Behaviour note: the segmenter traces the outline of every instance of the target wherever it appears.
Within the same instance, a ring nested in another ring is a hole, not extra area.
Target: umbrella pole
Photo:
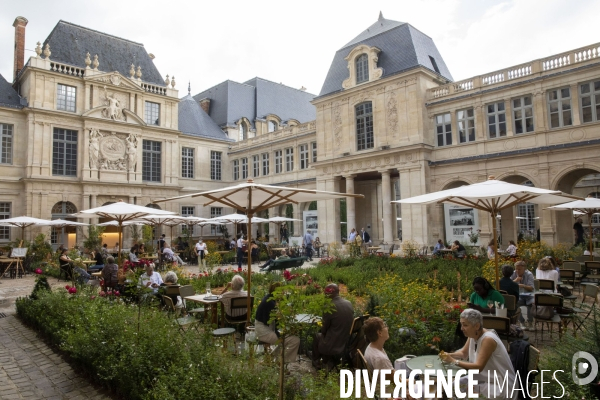
[[[496,213],[493,209],[491,214],[492,218],[493,232],[494,254],[495,271],[495,275],[496,283],[495,281],[496,289],[499,290],[499,281],[498,256],[497,235],[497,231],[496,224],[497,226],[496,217]]]
[[[122,220],[119,220],[119,246],[118,253],[119,265],[121,265],[122,261],[122,239],[123,241],[122,234]]]
[[[252,265],[251,252],[251,239],[252,235],[251,230],[251,220],[254,214],[250,211],[247,215],[247,220],[248,240],[247,249],[248,253],[247,258],[248,264],[247,279],[248,283],[247,292],[247,326],[251,325],[250,324],[250,320],[252,311],[251,304],[251,269]],[[250,189],[248,196],[248,202],[249,202],[247,210],[251,210],[252,205],[252,189]],[[282,354],[284,353],[284,349],[282,349]]]
[[[589,234],[589,246],[590,256],[592,261],[594,260],[593,251],[593,237],[592,222],[593,212],[589,211],[591,212],[588,212]]]

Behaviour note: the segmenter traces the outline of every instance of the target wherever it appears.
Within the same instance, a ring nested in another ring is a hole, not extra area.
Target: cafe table
[[[379,246],[373,246],[371,247],[367,247],[367,251],[372,254],[378,253],[376,252],[382,248]]]
[[[438,355],[428,355],[424,356],[420,356],[412,358],[406,361],[407,376],[412,371],[417,369],[422,371],[429,370],[436,371],[429,376],[435,382],[437,371],[442,371],[447,377],[447,371],[452,370],[454,377],[457,371],[463,370],[465,369],[449,364],[443,364]],[[399,369],[403,366],[398,365],[398,359],[394,364],[394,369]],[[435,392],[437,384],[430,388],[430,392]]]
[[[218,304],[221,304],[221,308],[223,306],[220,300],[222,296],[213,294],[210,295],[206,294],[196,294],[198,295],[188,296],[183,299],[190,301],[203,304],[210,307],[212,311],[211,319],[211,323],[217,324],[218,315],[217,310]],[[207,307],[205,307],[205,321],[207,316]]]

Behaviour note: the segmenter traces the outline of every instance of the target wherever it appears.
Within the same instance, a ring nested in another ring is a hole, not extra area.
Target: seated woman
[[[494,242],[494,239],[492,239],[488,244],[487,251],[487,255],[489,260],[491,260],[495,259],[496,245]]]
[[[106,290],[108,288],[116,288],[118,284],[118,266],[115,262],[114,256],[108,256],[104,267],[102,271],[102,275],[104,282],[103,286],[103,290]]]
[[[163,254],[166,262],[177,262],[179,266],[183,265],[187,265],[187,264],[183,262],[181,258],[173,252],[170,245],[166,243],[165,244],[163,250]]]
[[[482,313],[486,313],[490,314],[495,312],[495,306],[490,307],[489,302],[498,302],[500,305],[505,303],[504,297],[483,277],[476,277],[473,281],[473,288],[474,292],[471,294],[470,301],[468,304],[469,308],[474,309]]]
[[[466,250],[464,246],[457,240],[455,240],[452,245],[451,248],[456,257],[462,258],[463,257],[466,255]]]
[[[140,266],[139,265],[139,260],[137,256],[138,252],[138,246],[136,243],[134,246],[130,248],[129,259],[130,263],[132,263],[134,267]]]
[[[65,273],[67,281],[68,280],[72,280],[73,278],[73,260],[71,260],[67,254],[69,249],[63,248],[60,254],[59,261],[60,270]]]
[[[139,258],[139,255],[141,255],[145,254],[146,250],[145,251],[145,247],[143,243],[142,243],[138,245],[138,254],[137,254]]]
[[[514,241],[512,240],[509,241],[509,246],[507,247],[506,252],[507,256],[512,257],[516,257],[517,253],[517,247]]]
[[[536,279],[542,279],[553,280],[556,288],[558,287],[559,276],[559,272],[555,268],[553,264],[551,259],[547,257],[540,259],[536,272]]]
[[[166,289],[166,287],[177,287],[181,286],[177,284],[178,278],[175,272],[171,271],[168,271],[165,276],[162,284],[160,284],[161,288],[158,292],[171,298],[176,308],[183,308],[183,303],[182,299],[178,294],[169,293]]]
[[[514,384],[518,388],[519,383],[515,381],[515,373],[512,363],[505,347],[501,340],[495,332],[483,328],[483,316],[479,311],[472,309],[465,309],[460,316],[461,330],[468,339],[462,349],[452,353],[440,353],[440,358],[445,362],[467,370],[472,369],[479,370],[479,374],[474,376],[478,382],[479,393],[489,398],[517,400],[519,391],[514,391],[514,395],[510,396]],[[493,379],[488,387],[488,372],[493,378],[495,371],[499,382],[503,382],[506,376],[506,384],[501,388],[493,384]]]
[[[276,303],[272,296],[273,292],[282,284],[278,283],[272,283],[269,287],[269,291],[262,299],[256,311],[255,328],[256,336],[259,341],[270,344],[275,344],[279,342],[280,335],[274,323],[268,324],[271,317],[271,312],[276,308]],[[300,345],[300,339],[296,336],[287,336],[285,339],[285,346],[284,363],[295,362]],[[275,357],[282,351],[279,345],[274,353]]]

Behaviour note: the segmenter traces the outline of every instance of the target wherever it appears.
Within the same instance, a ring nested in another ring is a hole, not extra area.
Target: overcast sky
[[[11,82],[12,78],[14,36],[13,20],[18,16],[27,17],[26,46],[26,59],[35,54],[33,50],[37,41],[43,42],[60,19],[144,44],[147,51],[156,55],[155,63],[161,75],[175,75],[181,98],[186,94],[189,80],[194,94],[228,79],[241,82],[257,76],[297,88],[304,86],[313,94],[319,93],[331,62],[336,51],[376,21],[380,10],[387,19],[409,23],[433,39],[455,80],[459,80],[595,43],[600,42],[597,19],[600,14],[600,0],[580,0],[568,2],[563,0],[515,1],[449,0],[334,1],[330,0],[289,2],[285,1],[142,1],[0,0],[0,55],[0,73]]]

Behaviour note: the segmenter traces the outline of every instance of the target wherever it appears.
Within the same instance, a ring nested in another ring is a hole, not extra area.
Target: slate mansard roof
[[[194,100],[210,99],[210,107],[209,114],[216,124],[222,127],[235,125],[240,118],[246,117],[254,127],[254,119],[262,119],[269,114],[273,114],[279,117],[283,121],[294,119],[302,123],[316,120],[316,112],[314,107],[310,102],[316,95],[257,77],[242,83],[228,80],[210,88],[194,96]]]
[[[342,90],[342,82],[348,78],[348,62],[344,59],[357,45],[362,44],[378,48],[382,51],[378,54],[378,66],[382,68],[384,77],[422,66],[434,72],[451,81],[452,77],[446,65],[432,39],[407,23],[384,19],[381,13],[378,21],[372,25],[336,52],[319,96],[324,96]],[[432,63],[431,58],[435,61],[436,65]]]
[[[27,104],[18,94],[13,88],[10,83],[6,81],[4,77],[0,73],[0,107],[21,108]]]
[[[234,141],[233,139],[229,139],[227,136],[219,127],[204,111],[189,93],[188,95],[181,99],[178,106],[178,128],[182,133],[212,139],[228,141]]]
[[[134,64],[137,72],[137,67],[141,65],[142,81],[164,86],[164,81],[147,52],[143,44],[124,39],[60,20],[44,42],[43,47],[49,43],[51,52],[51,60],[81,67],[85,67],[85,61],[86,53],[89,52],[92,59],[97,53],[99,64],[99,70],[108,72],[117,71],[124,76],[129,77],[130,65]]]

